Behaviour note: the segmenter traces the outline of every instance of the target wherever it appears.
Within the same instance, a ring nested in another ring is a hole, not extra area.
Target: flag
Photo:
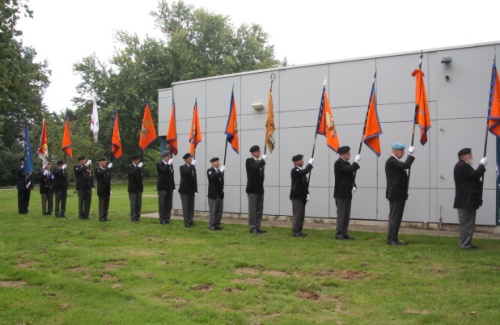
[[[375,89],[375,82],[372,86],[369,104],[367,112],[367,117],[365,121],[364,132],[363,138],[366,145],[379,156],[381,153],[379,135],[382,134],[382,131],[378,117],[377,108],[377,103]]]
[[[236,106],[234,96],[234,92],[232,91],[231,99],[230,104],[230,108],[228,120],[226,128],[225,133],[227,137],[227,140],[231,145],[234,151],[239,154],[239,138],[238,134],[237,113]]]
[[[33,170],[33,164],[32,153],[30,144],[28,128],[28,124],[26,122],[24,125],[24,147],[25,151],[24,158],[24,167],[23,171],[26,179],[31,176],[30,175],[30,174]],[[27,184],[27,189],[29,185],[30,184]]]
[[[171,151],[174,155],[178,155],[177,142],[176,123],[175,106],[175,102],[173,102],[171,117],[167,134],[166,141],[169,146]]]
[[[115,109],[114,114],[114,116],[112,128],[111,143],[111,150],[114,157],[118,160],[121,158],[122,154],[122,147],[119,128],[119,124],[118,115]]]
[[[93,108],[91,120],[90,129],[93,135],[94,141],[97,143],[98,138],[99,124],[97,109],[97,107],[95,99],[93,101]]]
[[[196,147],[198,144],[202,139],[201,130],[199,122],[197,103],[197,101],[195,101],[193,116],[192,125],[191,127],[189,140],[191,145],[190,148],[190,154],[194,156],[195,151]]]
[[[339,144],[338,136],[333,118],[329,104],[328,98],[326,92],[326,86],[324,86],[323,89],[320,108],[317,125],[316,132],[318,134],[324,135],[327,140],[327,146],[336,152],[338,152]]]
[[[275,145],[274,132],[276,129],[274,121],[273,101],[272,94],[272,89],[270,89],[269,94],[268,107],[267,116],[265,124],[266,130],[266,145],[270,152],[274,151]]]
[[[68,115],[67,113],[66,118],[65,126],[62,144],[62,149],[65,153],[65,154],[69,156],[72,161],[72,146],[71,133],[69,119]]]
[[[43,163],[43,167],[45,167],[47,163],[48,155],[48,141],[46,127],[46,123],[45,119],[43,119],[42,126],[42,130],[41,134],[40,145],[38,149],[38,151],[40,159],[42,159]]]
[[[498,72],[496,68],[496,64],[494,61],[492,69],[490,97],[489,101],[488,116],[488,127],[489,131],[495,135],[500,138],[500,82]]]
[[[412,76],[416,77],[416,107],[415,112],[414,123],[419,125],[420,131],[420,141],[422,145],[425,145],[428,139],[427,132],[431,126],[431,124],[425,86],[423,77],[425,76],[419,65],[419,67],[412,74]]]
[[[139,142],[139,147],[144,151],[152,142],[156,140],[157,137],[154,125],[148,104],[146,102],[145,106],[145,110],[142,124]]]

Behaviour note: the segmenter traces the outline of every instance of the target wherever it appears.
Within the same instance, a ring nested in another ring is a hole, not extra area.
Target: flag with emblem
[[[97,143],[98,139],[99,123],[98,115],[97,110],[96,100],[94,98],[93,103],[93,108],[91,120],[90,129],[91,131],[95,142]]]
[[[197,100],[195,100],[195,104],[194,107],[192,124],[191,126],[189,139],[190,143],[190,153],[193,157],[195,155],[195,151],[198,144],[202,139],[201,130],[199,120],[197,104]]]
[[[139,142],[139,146],[141,149],[143,151],[156,140],[157,136],[152,118],[149,107],[147,103],[145,103],[145,110],[142,124],[141,129]]]
[[[273,102],[272,93],[272,89],[269,90],[268,108],[266,120],[265,124],[266,130],[266,145],[270,152],[271,152],[271,154],[275,147],[274,131],[276,130],[274,118]]]
[[[494,59],[492,70],[490,89],[490,94],[488,112],[488,128],[491,133],[500,138],[500,84],[498,72],[496,68],[496,63]]]
[[[428,103],[424,81],[424,77],[425,75],[421,69],[421,60],[418,68],[411,74],[416,78],[416,89],[415,112],[414,123],[418,125],[420,129],[420,141],[422,145],[426,145],[428,138],[427,133],[431,125]]]
[[[46,123],[45,119],[43,119],[42,126],[42,130],[41,134],[40,145],[38,149],[38,151],[40,159],[42,159],[44,168],[46,166],[48,159],[48,140],[47,136]]]
[[[367,114],[363,131],[363,140],[366,145],[378,156],[380,156],[381,152],[380,142],[379,135],[382,134],[382,130],[380,124],[377,111],[377,104],[375,86],[375,77],[374,79],[371,91],[370,98],[367,111]]]
[[[112,128],[111,144],[111,148],[113,156],[118,160],[121,158],[122,154],[122,147],[119,128],[119,121],[117,111],[116,113],[116,109],[114,112],[114,116]]]
[[[237,116],[236,105],[234,97],[234,93],[232,90],[230,105],[229,115],[227,125],[225,130],[225,134],[227,138],[227,140],[231,145],[234,151],[239,154],[239,142],[238,129]]]
[[[177,144],[176,122],[175,106],[175,102],[173,102],[171,117],[167,134],[166,141],[169,147],[170,147],[170,151],[175,155],[179,154],[178,153]]]
[[[31,148],[29,136],[28,125],[26,122],[24,125],[24,147],[25,151],[24,158],[24,167],[23,171],[25,175],[25,179],[26,178],[30,177],[30,174],[33,170],[32,148]]]
[[[71,133],[69,119],[68,115],[67,113],[64,131],[62,145],[62,149],[65,153],[72,161],[72,146]]]
[[[339,146],[339,142],[338,135],[334,121],[329,104],[328,98],[326,92],[326,79],[325,81],[322,94],[320,107],[318,117],[316,132],[318,134],[324,135],[326,138],[328,147],[338,153]]]

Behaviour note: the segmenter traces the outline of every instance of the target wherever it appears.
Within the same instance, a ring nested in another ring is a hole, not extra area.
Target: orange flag
[[[488,116],[488,125],[489,131],[495,135],[500,138],[500,82],[498,72],[496,68],[496,62],[493,63],[492,74],[491,89],[490,94]]]
[[[230,106],[230,110],[227,124],[226,128],[225,133],[227,137],[227,140],[231,145],[234,151],[239,154],[239,138],[238,133],[237,114],[235,101],[234,96],[234,92],[232,91]]]
[[[337,152],[339,148],[339,141],[338,136],[333,118],[329,104],[328,98],[326,92],[326,79],[325,81],[325,85],[323,89],[320,109],[319,113],[317,126],[316,133],[326,136],[328,147]]]
[[[177,142],[176,124],[175,107],[175,103],[174,101],[172,108],[172,112],[166,139],[166,141],[169,146],[171,151],[174,155],[178,155]]]
[[[375,89],[375,81],[372,87],[370,98],[369,107],[368,105],[367,115],[365,123],[363,139],[365,144],[373,151],[378,155],[379,157],[381,153],[379,135],[382,134],[382,131],[378,117],[376,96]]]
[[[193,116],[192,125],[191,127],[189,140],[191,144],[190,149],[190,153],[193,157],[195,154],[195,150],[198,144],[202,139],[201,131],[198,114],[197,101],[195,101]]]
[[[157,137],[155,129],[153,120],[151,116],[150,110],[148,105],[146,102],[145,106],[145,110],[142,124],[139,142],[139,146],[143,152],[153,141],[155,141]]]
[[[67,114],[62,144],[62,149],[65,153],[65,154],[69,156],[72,161],[72,146],[71,133],[69,119],[68,114]]]
[[[274,119],[273,101],[272,94],[272,90],[271,88],[269,94],[268,107],[267,116],[265,124],[266,130],[266,145],[270,152],[271,152],[271,154],[275,147],[275,144],[274,133],[276,129]]]
[[[119,128],[119,124],[118,115],[115,109],[114,114],[115,112],[114,119],[112,129],[111,143],[112,151],[113,156],[118,160],[121,158],[122,154],[122,147]]]
[[[429,113],[428,103],[427,99],[425,86],[423,77],[425,76],[423,72],[419,66],[412,74],[412,76],[416,77],[416,107],[415,114],[414,123],[419,125],[420,131],[420,141],[422,145],[425,145],[428,139],[427,132],[431,125]]]
[[[38,147],[39,157],[43,160],[43,164],[45,168],[45,166],[48,158],[48,140],[47,136],[46,123],[45,119],[43,119],[42,130],[40,144],[39,149]]]

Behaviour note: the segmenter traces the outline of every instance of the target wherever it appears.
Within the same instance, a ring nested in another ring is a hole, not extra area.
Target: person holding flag
[[[66,170],[67,165],[60,159],[57,163],[57,167],[52,171],[52,175],[53,183],[52,187],[55,197],[55,212],[56,218],[65,218],[66,204],[68,188],[68,176]]]
[[[260,157],[261,151],[259,145],[255,145],[250,148],[251,157],[247,158],[246,163],[247,182],[246,191],[248,198],[248,218],[250,233],[255,234],[259,234],[266,233],[267,231],[260,229],[262,219],[264,203],[264,167],[266,164],[267,155]]]
[[[180,166],[180,171],[181,179],[179,188],[179,192],[181,200],[184,220],[185,227],[197,227],[193,220],[194,216],[195,198],[198,194],[196,166],[196,161],[190,153],[186,153],[183,157],[185,164]]]
[[[157,164],[158,179],[157,180],[158,201],[159,205],[159,214],[160,224],[164,225],[170,223],[172,206],[173,202],[173,195],[175,192],[175,185],[173,164],[174,160],[171,157],[171,152],[167,150],[161,153],[161,158],[162,156],[161,162]]]
[[[40,191],[42,203],[42,215],[52,215],[54,198],[54,193],[52,188],[53,184],[53,179],[50,167],[51,167],[50,162],[47,162],[43,170],[39,172],[39,177],[41,181],[40,184]]]
[[[221,222],[223,210],[224,188],[224,179],[223,174],[225,170],[225,166],[220,167],[220,162],[218,157],[215,157],[210,160],[212,167],[207,170],[208,186],[208,190],[209,218],[209,225],[208,223],[209,230],[224,230],[221,226]]]
[[[30,200],[31,190],[34,189],[34,179],[32,173],[34,169],[33,164],[32,154],[27,123],[24,123],[24,145],[25,153],[23,158],[21,158],[21,165],[16,168],[16,173],[18,176],[18,182],[17,186],[18,192],[18,208],[19,214],[29,214],[29,202]]]
[[[109,205],[110,197],[112,193],[111,188],[111,169],[113,166],[113,162],[107,164],[105,157],[101,157],[98,161],[99,166],[95,170],[98,186],[97,190],[97,194],[99,199],[99,221],[101,222],[112,221],[107,218],[108,214]]]
[[[131,210],[130,215],[132,222],[136,222],[140,221],[140,218],[142,206],[143,180],[143,175],[142,170],[143,164],[140,160],[140,155],[136,154],[131,156],[132,163],[127,167],[128,181],[128,190]]]
[[[307,202],[310,198],[309,191],[308,192],[309,185],[306,175],[312,170],[314,162],[314,158],[311,158],[307,166],[303,169],[303,155],[299,154],[292,157],[292,159],[294,166],[291,171],[291,182],[290,199],[292,202],[293,219],[292,220],[292,229],[293,237],[305,237],[308,235],[302,232],[305,215],[305,207]]]
[[[83,155],[77,158],[78,164],[74,166],[74,171],[76,179],[76,188],[78,195],[79,218],[83,220],[86,219],[91,219],[89,216],[91,204],[92,197],[92,193],[94,189],[94,185],[92,176],[90,168],[91,160],[85,161],[85,156]]]

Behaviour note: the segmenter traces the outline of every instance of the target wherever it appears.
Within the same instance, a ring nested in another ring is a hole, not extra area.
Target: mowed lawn
[[[402,236],[411,244],[405,247],[387,246],[384,233],[351,232],[356,241],[336,241],[333,230],[307,230],[308,238],[293,238],[289,228],[264,227],[269,233],[258,236],[249,234],[246,226],[224,224],[224,231],[208,231],[206,222],[198,222],[198,227],[187,229],[177,220],[166,226],[160,225],[157,219],[144,218],[138,223],[131,223],[128,216],[129,203],[125,184],[115,184],[110,209],[111,222],[100,223],[97,216],[98,200],[94,192],[91,212],[92,220],[79,220],[77,216],[77,197],[71,188],[66,219],[57,219],[53,216],[41,216],[40,196],[37,188],[32,195],[29,215],[17,215],[17,191],[0,191],[0,324],[319,324],[498,324],[500,317],[500,242],[493,240],[474,240],[481,249],[472,252],[459,250],[457,238],[410,235]],[[147,183],[143,200],[143,213],[157,211],[155,183]]]

